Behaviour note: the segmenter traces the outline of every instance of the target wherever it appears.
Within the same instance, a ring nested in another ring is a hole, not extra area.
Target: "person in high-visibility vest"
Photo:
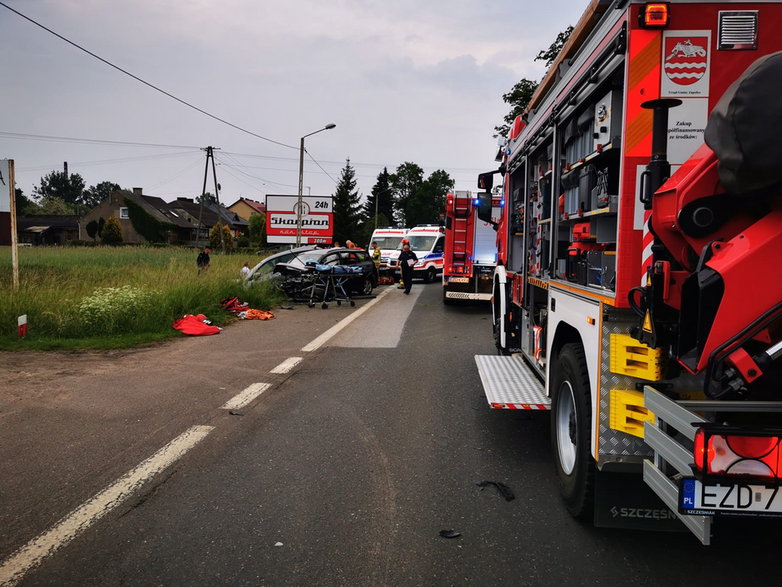
[[[380,273],[381,251],[377,242],[373,241],[371,244],[371,251],[372,249],[371,257],[373,261],[375,271],[376,279],[380,279]]]

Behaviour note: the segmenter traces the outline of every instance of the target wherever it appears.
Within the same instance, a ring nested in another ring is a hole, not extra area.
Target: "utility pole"
[[[303,176],[305,145],[305,138],[323,131],[335,128],[335,123],[330,123],[320,129],[302,136],[300,140],[299,167],[298,192],[298,198],[296,208],[296,247],[301,246],[302,219],[303,199]]]
[[[220,185],[217,181],[215,164],[214,159],[214,150],[219,148],[208,146],[202,149],[206,152],[206,160],[202,192],[200,200],[199,214],[197,230],[197,237],[196,241],[200,248],[201,239],[202,217],[206,191],[210,162],[211,162],[215,193],[215,197],[217,205],[217,212],[218,224],[221,220],[219,193],[220,189]],[[225,252],[225,245],[224,234],[221,227],[220,232],[220,241],[223,252]]]

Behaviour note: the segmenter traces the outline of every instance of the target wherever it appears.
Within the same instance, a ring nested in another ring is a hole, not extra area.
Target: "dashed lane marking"
[[[200,442],[213,430],[214,426],[193,426],[167,444],[150,457],[119,479],[73,511],[52,527],[20,548],[0,565],[0,585],[6,586],[15,585],[28,571],[53,554],[127,499],[147,481],[174,463]]]
[[[269,372],[275,374],[282,374],[287,373],[294,367],[302,361],[302,357],[290,357],[274,368]]]
[[[226,402],[221,408],[229,410],[242,408],[251,402],[270,387],[271,384],[267,383],[253,383],[244,390]]]

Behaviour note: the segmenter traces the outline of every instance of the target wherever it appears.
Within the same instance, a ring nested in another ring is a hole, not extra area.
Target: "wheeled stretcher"
[[[313,307],[316,303],[320,302],[323,309],[327,309],[329,301],[335,301],[339,306],[343,301],[349,302],[351,306],[355,306],[355,302],[350,297],[347,286],[348,281],[357,274],[363,273],[361,267],[341,266],[335,266],[320,264],[314,264],[307,268],[316,273],[316,279],[310,291],[309,307]]]

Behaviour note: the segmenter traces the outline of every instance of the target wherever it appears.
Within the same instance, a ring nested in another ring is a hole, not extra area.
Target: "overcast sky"
[[[68,162],[70,173],[80,173],[88,186],[107,180],[169,200],[201,194],[207,144],[221,149],[215,153],[221,201],[228,206],[241,196],[262,201],[265,195],[297,193],[299,138],[332,122],[337,127],[307,138],[305,145],[313,160],[305,157],[304,194],[331,195],[348,156],[356,170],[359,191],[367,195],[384,165],[391,171],[406,160],[422,165],[427,175],[439,167],[450,173],[459,189],[474,189],[477,172],[493,169],[496,144],[492,131],[509,109],[501,98],[520,78],[541,79],[544,65],[532,59],[568,25],[575,24],[588,2],[582,0],[285,0],[1,0],[9,6],[73,42],[180,99],[244,129],[289,146],[264,141],[202,114],[121,73],[0,5],[1,83],[0,158],[15,159],[17,185],[29,197],[42,176]],[[148,144],[135,146],[57,140],[43,136]],[[214,191],[210,172],[207,190]]]

